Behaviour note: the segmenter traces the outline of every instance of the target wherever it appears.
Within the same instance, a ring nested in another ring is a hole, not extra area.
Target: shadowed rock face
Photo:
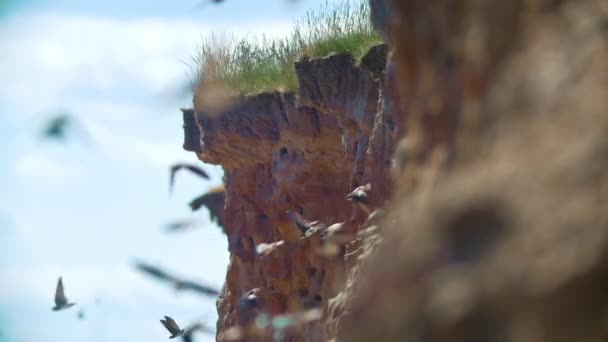
[[[195,152],[202,161],[223,166],[225,173],[225,199],[224,228],[228,238],[231,260],[223,293],[218,302],[218,339],[223,340],[226,329],[236,325],[246,326],[255,316],[251,311],[273,315],[316,307],[325,308],[329,299],[335,296],[343,286],[345,271],[344,252],[348,239],[342,239],[335,247],[325,242],[334,235],[326,232],[325,227],[337,222],[345,222],[344,231],[357,232],[362,221],[352,204],[344,198],[355,187],[369,182],[374,187],[368,204],[372,209],[383,202],[389,192],[385,173],[374,174],[376,169],[367,162],[382,161],[380,168],[384,172],[392,151],[389,138],[391,126],[386,114],[379,112],[384,65],[386,60],[386,46],[379,46],[372,49],[359,68],[351,56],[338,54],[319,59],[299,61],[295,67],[299,82],[299,93],[270,92],[242,97],[236,105],[215,116],[200,112],[184,111],[185,149]],[[328,337],[324,325],[313,322],[298,330],[287,330],[288,340],[321,340]],[[287,211],[296,212],[309,222],[317,221],[305,236],[290,218]],[[260,298],[254,308],[243,304],[242,297],[254,289]],[[261,253],[256,253],[256,245],[278,242]],[[270,339],[269,335],[258,339]]]

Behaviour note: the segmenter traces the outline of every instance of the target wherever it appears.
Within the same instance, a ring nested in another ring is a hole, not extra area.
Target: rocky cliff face
[[[223,341],[226,330],[232,326],[248,327],[259,314],[275,315],[315,308],[327,308],[327,303],[342,289],[346,272],[345,255],[348,251],[347,245],[367,217],[367,212],[344,198],[359,185],[372,184],[365,206],[372,209],[382,204],[389,191],[387,174],[393,147],[391,137],[393,126],[390,115],[382,110],[383,75],[388,47],[381,45],[373,48],[358,65],[350,55],[338,54],[319,59],[299,61],[295,66],[299,82],[299,93],[280,92],[264,93],[241,97],[234,106],[215,115],[199,111],[184,111],[185,149],[195,152],[203,162],[223,165],[225,189],[224,229],[229,241],[231,257],[223,293],[218,302],[218,339]],[[286,331],[288,340],[325,340],[334,333],[318,322],[308,323],[303,329]],[[271,339],[269,334],[258,339]],[[250,332],[245,339],[254,338]]]
[[[219,305],[218,339],[313,341],[583,341],[605,341],[608,335],[608,220],[607,133],[608,83],[608,9],[602,0],[516,0],[499,3],[479,1],[371,0],[372,23],[381,31],[391,51],[386,65],[386,46],[375,47],[357,66],[349,56],[337,55],[315,60],[304,60],[296,65],[300,84],[299,93],[269,93],[242,97],[237,105],[215,116],[197,110],[184,113],[186,139],[184,146],[206,162],[222,165],[225,170],[225,228],[232,257]],[[280,320],[259,320],[261,313],[270,317],[319,306],[323,313],[294,328]],[[349,191],[366,184],[372,185],[364,198],[344,200]]]

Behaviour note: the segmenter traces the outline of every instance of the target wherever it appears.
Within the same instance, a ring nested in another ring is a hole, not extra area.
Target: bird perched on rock
[[[209,175],[205,171],[199,167],[195,165],[184,163],[176,163],[170,166],[170,173],[169,190],[171,194],[174,185],[176,172],[182,169],[186,169],[198,176],[205,179],[210,179]]]
[[[172,339],[181,336],[184,334],[184,330],[180,328],[178,324],[176,323],[174,319],[168,316],[164,316],[165,320],[161,319],[160,321],[166,329],[170,332],[171,336],[168,338]]]
[[[368,192],[371,191],[371,184],[369,183],[358,187],[346,196],[346,199],[351,201],[357,205],[365,214],[367,216],[371,215],[371,211],[367,205],[368,199]]]
[[[76,304],[74,303],[69,303],[67,297],[65,296],[63,283],[61,277],[59,277],[58,282],[56,287],[55,298],[55,306],[51,309],[54,311],[59,311],[71,307]]]
[[[209,334],[213,334],[215,333],[204,324],[199,322],[192,325],[185,329],[183,334],[182,337],[182,341],[185,342],[192,342],[194,341],[193,336],[194,332],[198,331],[203,332]]]

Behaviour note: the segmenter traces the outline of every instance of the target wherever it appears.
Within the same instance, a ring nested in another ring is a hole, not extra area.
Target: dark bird
[[[205,7],[206,5],[213,4],[219,4],[223,2],[225,0],[203,0],[205,1],[200,1],[195,7],[195,9],[199,9]]]
[[[312,223],[307,222],[299,213],[292,211],[286,211],[287,215],[290,220],[297,226],[304,235],[312,226]]]
[[[43,136],[46,138],[59,139],[65,138],[66,132],[69,125],[71,124],[72,120],[70,116],[66,114],[59,114],[49,120],[43,132]]]
[[[69,303],[67,297],[65,296],[64,289],[61,276],[59,277],[56,289],[55,296],[55,305],[52,309],[53,311],[57,311],[61,310],[66,309],[76,304],[74,303]]]
[[[164,321],[162,318],[160,321],[166,329],[170,332],[171,336],[168,338],[172,339],[181,336],[184,332],[184,330],[179,327],[175,320],[168,316],[163,316],[165,317]]]
[[[225,197],[225,193],[224,184],[219,185],[219,186],[212,188],[205,193],[197,197],[190,202],[189,205],[193,212],[200,209],[203,205],[207,207],[209,211],[211,220],[216,221],[219,226],[223,228],[224,216]]]
[[[218,296],[221,292],[211,287],[200,284],[191,280],[183,279],[172,275],[166,272],[155,266],[140,262],[136,262],[135,266],[138,270],[155,278],[160,281],[168,282],[173,284],[176,290],[181,291],[188,290],[202,294],[208,296]]]
[[[197,220],[187,219],[185,220],[177,221],[169,223],[165,225],[165,229],[170,232],[180,231],[183,230],[194,227],[198,222]]]
[[[215,333],[204,324],[199,322],[192,325],[185,329],[185,330],[182,336],[182,341],[185,342],[192,342],[194,341],[193,336],[194,332],[198,331],[209,334],[213,334]]]
[[[220,292],[217,289],[188,280],[175,280],[175,286],[177,290],[190,290],[204,295],[211,296],[219,296]]]
[[[172,282],[174,281],[174,277],[157,267],[142,262],[136,261],[135,266],[138,270],[151,276],[161,281],[167,281]]]
[[[210,179],[209,175],[205,171],[199,167],[195,165],[184,163],[174,163],[170,168],[170,175],[169,190],[171,194],[174,185],[176,172],[184,168],[204,179]]]
[[[66,139],[68,135],[68,131],[73,130],[73,128],[79,128],[80,133],[83,133],[79,136],[89,141],[86,142],[90,143],[91,137],[86,128],[74,117],[66,113],[59,113],[49,119],[42,131],[42,138],[47,139],[62,140]]]

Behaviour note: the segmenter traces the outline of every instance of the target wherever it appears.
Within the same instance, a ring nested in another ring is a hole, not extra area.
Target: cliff
[[[347,54],[297,62],[298,93],[274,92],[244,96],[223,112],[212,114],[199,110],[184,111],[185,148],[205,162],[222,165],[225,171],[224,225],[231,255],[225,286],[218,302],[218,339],[320,341],[335,339],[339,341],[604,341],[608,335],[608,236],[607,117],[608,99],[608,8],[600,0],[542,1],[516,0],[482,7],[480,1],[372,0],[372,22],[383,34],[391,51],[387,58],[387,46],[374,47],[358,64]],[[258,318],[263,314],[273,317],[317,307],[322,309],[321,319],[310,319],[299,326],[268,324]],[[346,201],[348,192],[370,183],[366,195]]]
[[[370,183],[372,188],[366,205],[372,209],[382,204],[389,191],[387,172],[392,153],[391,133],[393,126],[389,115],[382,110],[382,81],[388,47],[381,45],[375,47],[357,64],[349,54],[335,54],[325,58],[299,61],[295,66],[299,84],[298,93],[270,92],[240,97],[234,105],[215,115],[195,110],[184,110],[185,150],[196,152],[201,161],[224,166],[225,203],[223,226],[229,241],[230,261],[223,293],[218,302],[218,339],[223,341],[223,333],[231,326],[247,326],[261,312],[270,316],[323,306],[342,289],[346,272],[344,254],[349,252],[346,246],[368,215],[345,198],[354,188]],[[318,322],[312,322],[303,329],[289,333],[291,340],[321,340],[332,334]],[[336,223],[342,223],[340,228],[326,229]]]

